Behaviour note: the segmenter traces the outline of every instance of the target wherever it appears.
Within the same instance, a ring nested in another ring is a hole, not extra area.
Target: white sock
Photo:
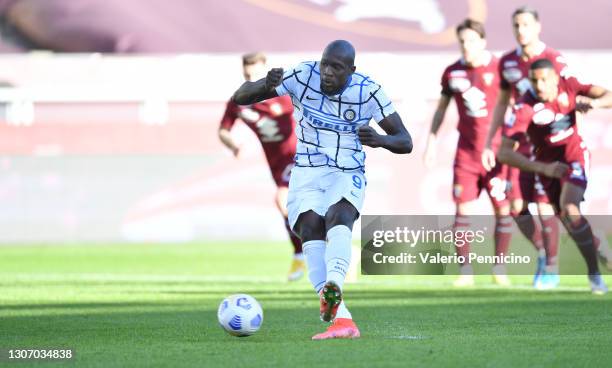
[[[317,294],[318,294],[323,287],[326,281],[326,269],[325,258],[326,244],[324,240],[313,240],[303,243],[303,253],[305,256],[308,272],[308,276]]]
[[[338,308],[336,315],[336,318],[341,318],[352,319],[352,315],[351,314],[346,307],[344,301],[342,301]]]
[[[295,253],[293,257],[296,261],[297,260],[303,261],[304,259],[304,254],[302,253]]]
[[[352,232],[346,225],[336,225],[327,232],[327,239],[328,245],[325,254],[325,261],[327,273],[326,277],[327,281],[334,281],[342,290],[344,283],[350,264],[351,256],[351,244]]]

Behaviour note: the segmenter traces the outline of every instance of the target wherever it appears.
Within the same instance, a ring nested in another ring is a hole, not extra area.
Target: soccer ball
[[[231,335],[240,337],[249,336],[258,331],[263,321],[263,312],[261,307],[257,300],[251,296],[246,294],[236,294],[229,296],[222,301],[218,309],[218,321],[222,328]]]

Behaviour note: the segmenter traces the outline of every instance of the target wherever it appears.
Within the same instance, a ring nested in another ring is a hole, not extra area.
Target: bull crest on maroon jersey
[[[564,107],[568,107],[569,105],[569,98],[567,93],[566,92],[562,92],[564,93],[559,94],[557,98],[558,103]]]
[[[491,86],[492,83],[494,78],[494,73],[490,73],[484,73],[483,76],[483,80],[486,86]]]

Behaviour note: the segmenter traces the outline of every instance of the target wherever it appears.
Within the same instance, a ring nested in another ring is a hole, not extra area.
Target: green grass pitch
[[[318,318],[318,301],[306,279],[290,285],[284,281],[290,255],[288,243],[232,243],[228,242],[184,245],[0,246],[0,348],[70,347],[75,349],[75,362],[0,362],[0,366],[56,366],[61,365],[99,367],[265,367],[276,366],[377,367],[384,366],[407,367],[606,367],[612,360],[612,295],[596,296],[590,294],[586,277],[564,276],[560,289],[550,292],[537,292],[530,289],[530,277],[513,277],[514,287],[498,288],[492,285],[489,277],[479,276],[475,289],[457,290],[450,288],[451,278],[436,276],[403,277],[360,276],[357,283],[346,284],[346,302],[363,334],[360,340],[311,341],[310,337],[326,328]],[[217,325],[216,310],[220,301],[227,295],[240,292],[251,294],[261,302],[264,310],[263,327],[256,335],[246,338],[230,337]],[[606,276],[609,285],[612,277]]]

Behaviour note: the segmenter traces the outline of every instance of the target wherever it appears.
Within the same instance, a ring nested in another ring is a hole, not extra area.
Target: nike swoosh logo
[[[358,198],[358,195],[356,194],[352,191],[350,193],[354,196]]]
[[[307,100],[319,100],[317,98],[313,98],[308,95],[306,97]]]

